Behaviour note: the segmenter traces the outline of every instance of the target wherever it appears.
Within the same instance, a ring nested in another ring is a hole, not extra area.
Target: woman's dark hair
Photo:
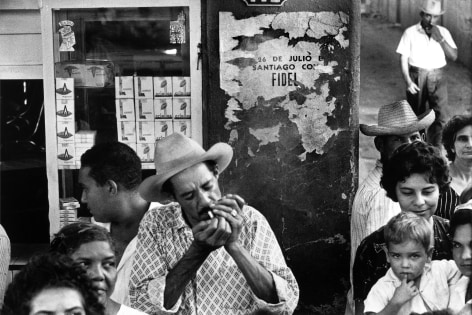
[[[133,190],[138,188],[142,179],[141,166],[141,162],[135,151],[126,144],[118,142],[107,142],[94,145],[81,156],[81,167],[90,167],[89,176],[92,178],[102,187],[108,180],[112,180],[122,187],[127,190]]]
[[[386,191],[388,197],[397,203],[396,189],[397,183],[404,181],[413,174],[422,174],[427,176],[429,182],[437,184],[441,193],[447,188],[450,181],[447,164],[437,148],[433,146],[420,141],[416,141],[409,144],[404,144],[398,147],[394,152],[391,158],[387,161],[383,167],[383,172],[381,180],[381,185]]]
[[[453,239],[456,229],[460,226],[470,224],[472,227],[472,208],[468,209],[467,208],[463,208],[455,211],[452,216],[450,222],[449,234]]]
[[[456,115],[451,118],[446,124],[443,129],[442,134],[442,142],[444,147],[446,151],[446,157],[451,161],[455,161],[456,153],[452,150],[454,150],[454,144],[456,137],[457,132],[467,126],[472,126],[472,116],[468,115]]]
[[[33,256],[28,263],[22,269],[13,279],[8,288],[5,295],[4,304],[1,315],[28,315],[31,310],[31,302],[39,293],[46,289],[57,288],[69,288],[78,291],[84,300],[84,308],[87,315],[104,315],[104,306],[99,302],[91,283],[82,268],[75,266],[71,258],[56,253]]]
[[[83,222],[77,222],[64,226],[54,237],[50,246],[50,251],[55,252],[69,256],[73,254],[82,244],[98,241],[104,241],[109,243],[113,252],[114,250],[114,243],[108,231],[104,228],[95,224]]]

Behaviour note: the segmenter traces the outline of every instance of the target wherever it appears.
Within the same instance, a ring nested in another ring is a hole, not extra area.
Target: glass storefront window
[[[176,131],[191,135],[192,124],[190,82],[190,55],[189,8],[184,6],[160,7],[78,9],[66,9],[54,10],[54,59],[59,168],[80,168],[80,155],[93,144],[104,141],[117,140],[125,143],[134,148],[146,166],[151,167],[155,140]]]

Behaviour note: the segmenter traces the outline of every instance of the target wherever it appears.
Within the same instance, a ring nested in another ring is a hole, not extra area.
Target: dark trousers
[[[442,130],[445,124],[450,119],[450,114],[448,108],[447,84],[445,75],[443,68],[431,70],[424,69],[410,66],[410,77],[421,90],[416,94],[412,94],[407,90],[407,100],[414,111],[416,115],[420,115],[431,109],[435,111],[436,118],[432,125],[428,129],[426,135],[426,140],[434,146],[441,146]]]

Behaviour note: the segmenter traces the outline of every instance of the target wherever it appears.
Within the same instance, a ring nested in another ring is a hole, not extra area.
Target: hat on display
[[[139,192],[144,199],[151,202],[154,201],[161,202],[166,200],[170,197],[162,191],[162,187],[165,182],[173,176],[184,170],[201,162],[208,161],[215,161],[218,167],[220,173],[229,165],[233,155],[232,147],[226,143],[215,143],[207,152],[195,141],[187,137],[180,133],[174,133],[166,137],[156,141],[154,160],[156,170],[156,174],[149,177],[142,182],[139,188]]]
[[[419,7],[421,11],[427,14],[434,15],[441,15],[445,13],[444,9],[443,11],[442,9],[442,5],[440,0],[424,0],[421,6]]]
[[[368,136],[397,135],[402,135],[422,130],[427,128],[435,121],[435,113],[431,109],[420,116],[416,116],[408,102],[406,100],[402,100],[390,104],[384,105],[379,109],[378,118],[378,125],[370,125],[360,124],[360,129],[362,133]]]

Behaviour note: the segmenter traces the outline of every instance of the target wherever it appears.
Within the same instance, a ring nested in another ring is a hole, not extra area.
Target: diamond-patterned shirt
[[[223,247],[212,252],[205,261],[197,272],[195,276],[187,285],[182,295],[172,309],[168,310],[163,307],[163,300],[166,276],[183,256],[193,241],[192,229],[186,224],[182,216],[180,205],[176,203],[172,203],[149,211],[142,220],[138,234],[138,242],[135,259],[130,282],[130,296],[131,302],[134,307],[150,314],[180,314],[184,315],[197,314],[249,314],[258,309],[268,310],[272,314],[292,314],[297,304],[299,296],[298,284],[286,263],[274,234],[264,216],[252,207],[244,206],[241,215],[245,218],[240,236],[240,242],[257,261],[272,274],[279,300],[278,304],[269,304],[255,296],[235,262]]]

